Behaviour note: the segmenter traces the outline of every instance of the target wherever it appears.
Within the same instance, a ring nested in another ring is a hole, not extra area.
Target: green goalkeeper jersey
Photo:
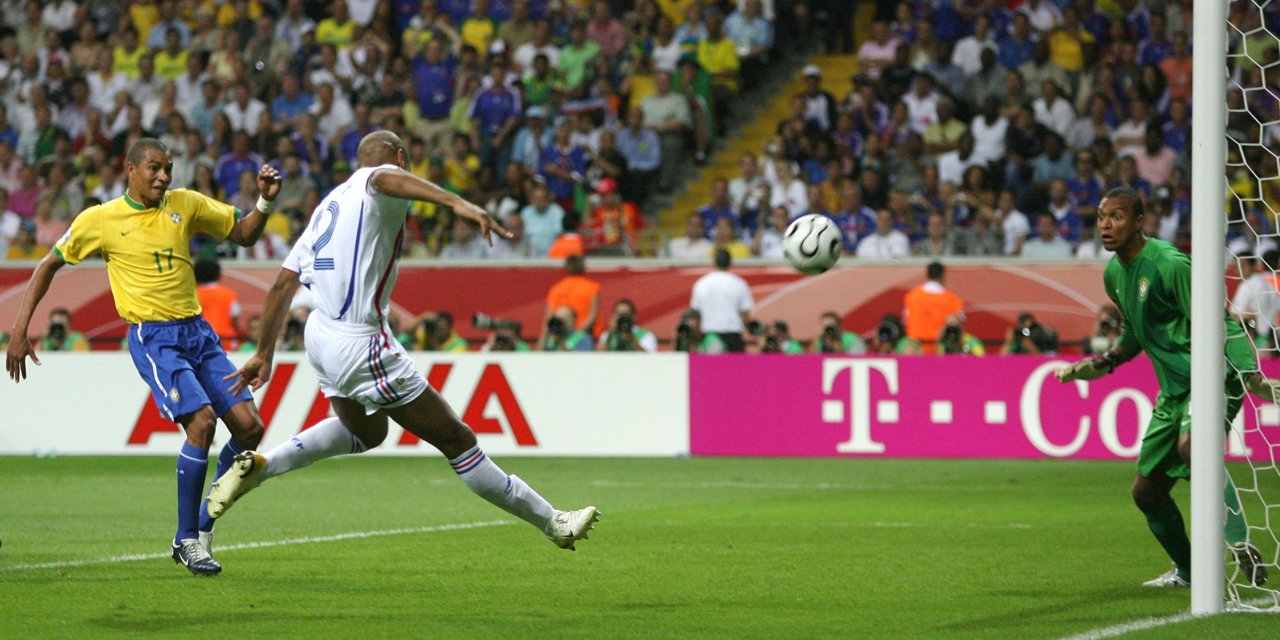
[[[1122,333],[1119,343],[1133,354],[1145,350],[1151,360],[1163,395],[1171,399],[1188,397],[1190,390],[1190,258],[1170,243],[1155,239],[1148,239],[1143,249],[1128,265],[1122,265],[1117,256],[1111,259],[1104,271],[1104,282],[1107,294],[1121,311],[1123,318]],[[1223,309],[1227,341],[1226,355],[1234,371],[1227,371],[1229,379],[1239,372],[1257,370],[1243,327]]]

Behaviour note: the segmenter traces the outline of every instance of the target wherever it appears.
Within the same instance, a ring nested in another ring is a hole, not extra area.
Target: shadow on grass
[[[986,629],[1023,627],[1050,623],[1104,623],[1115,622],[1104,613],[1099,613],[1099,608],[1119,602],[1139,600],[1160,601],[1168,599],[1169,591],[1160,589],[1136,589],[1124,587],[1097,590],[1083,594],[1071,594],[1046,590],[1012,590],[990,592],[994,599],[1034,599],[1050,603],[1009,613],[992,615],[936,627],[940,631],[974,631]]]

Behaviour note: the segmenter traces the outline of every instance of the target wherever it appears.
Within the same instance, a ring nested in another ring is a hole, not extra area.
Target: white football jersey
[[[381,326],[388,311],[390,294],[398,275],[398,262],[405,231],[406,215],[411,201],[375,193],[368,181],[376,169],[396,166],[360,168],[345,182],[334,189],[313,212],[310,222],[283,263],[283,267],[299,274],[301,283],[309,287],[315,302],[313,312],[340,322]]]

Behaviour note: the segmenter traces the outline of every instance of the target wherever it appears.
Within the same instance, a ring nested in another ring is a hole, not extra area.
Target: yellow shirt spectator
[[[464,43],[473,46],[482,56],[487,55],[488,49],[494,38],[496,31],[496,24],[489,18],[469,17],[463,23],[459,32]]]
[[[1075,72],[1081,69],[1083,65],[1083,44],[1096,42],[1095,37],[1089,32],[1083,29],[1078,29],[1076,33],[1072,34],[1063,29],[1057,29],[1049,36],[1050,58],[1068,72]]]
[[[636,74],[631,76],[629,106],[636,108],[644,97],[656,94],[656,87],[653,75],[647,74]]]
[[[465,192],[475,188],[477,182],[476,177],[481,167],[479,157],[471,153],[460,161],[454,158],[450,158],[445,161],[445,172],[449,183],[460,192]]]
[[[140,39],[145,40],[154,26],[161,21],[157,3],[153,2],[136,2],[129,7],[129,13],[131,22]]]
[[[326,18],[319,23],[316,32],[317,43],[331,45],[338,49],[344,48],[354,42],[354,30],[355,24],[354,20],[349,19],[344,23],[338,23],[334,18]]]
[[[216,23],[219,28],[225,29],[230,27],[236,21],[235,6],[235,2],[230,1],[222,2],[220,5],[210,1],[206,1],[201,6],[210,10],[216,12]],[[250,19],[256,20],[263,15],[263,8],[258,0],[250,0],[248,4],[248,15]]]
[[[712,83],[726,87],[736,93],[738,85],[736,75],[732,79],[718,76],[723,73],[731,72],[735,74],[741,66],[734,42],[725,36],[716,41],[702,40],[697,43],[697,61],[707,72],[713,76]]]
[[[20,260],[39,260],[49,253],[49,248],[38,245],[32,245],[30,249],[26,250],[15,244],[10,246],[6,254],[5,259],[9,261]]]
[[[139,74],[139,59],[150,51],[146,46],[140,46],[132,52],[126,51],[123,46],[116,46],[113,51],[114,69],[117,73],[122,73],[131,80],[136,79]]]
[[[188,51],[184,49],[179,51],[178,55],[170,55],[167,50],[162,51],[154,56],[154,63],[155,73],[167,80],[174,80],[186,72],[186,67],[189,55]]]
[[[699,0],[657,0],[657,4],[662,13],[668,17],[677,26],[682,25],[685,21],[685,14],[688,7]]]

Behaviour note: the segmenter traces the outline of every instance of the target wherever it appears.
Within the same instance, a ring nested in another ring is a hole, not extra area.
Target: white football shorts
[[[312,313],[308,319],[305,330],[305,343],[307,354],[322,391],[326,397],[344,397],[365,405],[368,415],[384,409],[402,406],[416,399],[427,388],[427,381],[418,370],[402,345],[394,339],[389,329],[371,325],[346,323],[327,319],[322,314]]]

